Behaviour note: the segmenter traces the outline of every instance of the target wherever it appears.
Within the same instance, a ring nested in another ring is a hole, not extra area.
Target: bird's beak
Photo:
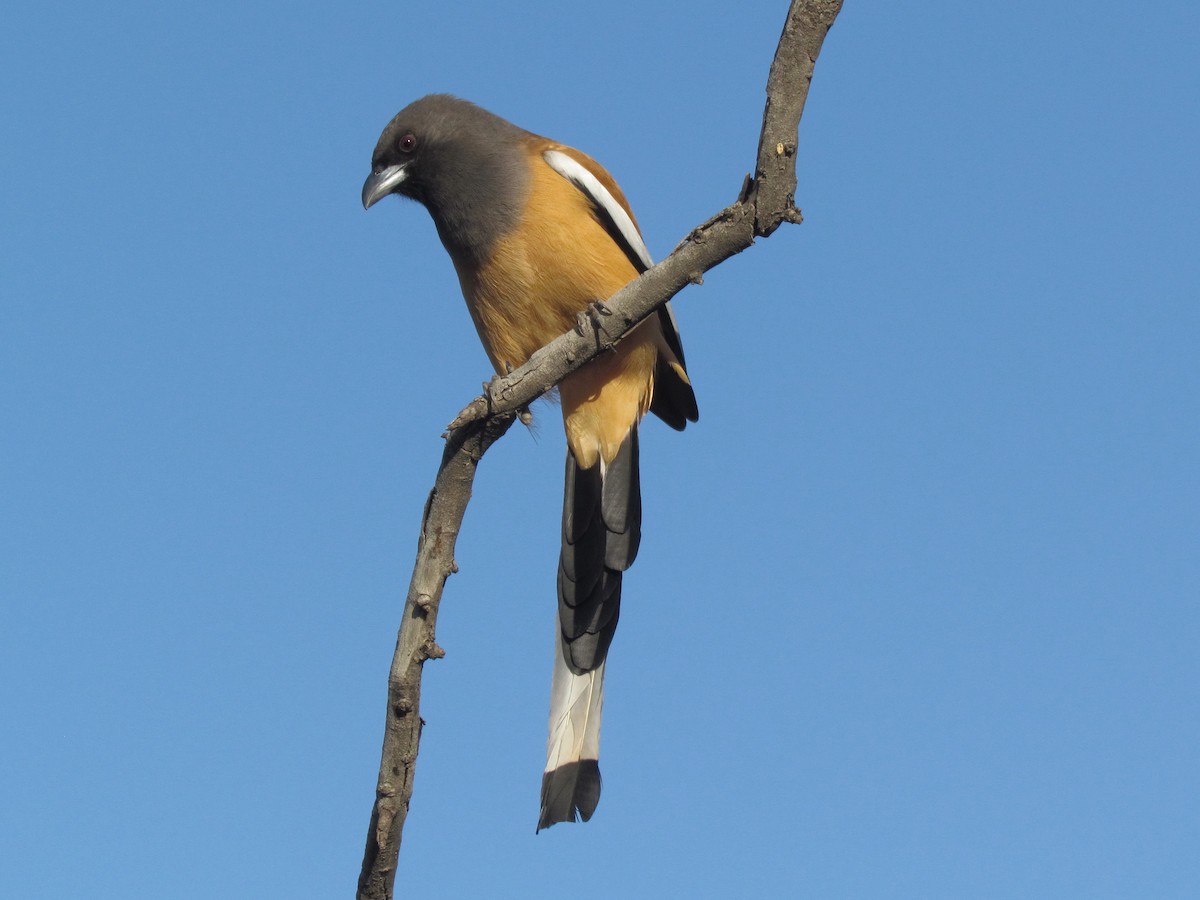
[[[364,183],[362,193],[362,201],[364,209],[368,209],[381,198],[393,192],[406,178],[406,165],[397,165],[374,171],[369,175]]]

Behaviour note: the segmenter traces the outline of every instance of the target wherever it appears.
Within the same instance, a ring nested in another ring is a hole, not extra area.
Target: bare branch
[[[434,640],[437,613],[445,581],[457,568],[453,551],[471,492],[475,470],[486,449],[507,431],[514,418],[510,415],[494,417],[481,424],[468,425],[449,434],[437,478],[425,507],[414,569],[410,583],[389,676],[386,724],[377,790],[358,888],[359,898],[390,898],[403,826],[412,795],[414,774],[422,723],[419,713],[422,668],[425,660],[445,655]]]
[[[621,337],[689,283],[699,283],[703,273],[751,245],[756,236],[770,236],[782,222],[800,222],[800,213],[794,206],[797,130],[817,57],[826,33],[841,8],[841,0],[793,0],[770,72],[755,177],[744,182],[736,202],[693,230],[673,253],[608,299],[604,330],[569,331],[535,353],[524,366],[491,381],[484,395],[473,400],[451,423],[443,459],[424,514],[416,562],[405,605],[389,679],[386,726],[377,790],[358,888],[359,900],[383,900],[391,897],[404,820],[411,798],[421,727],[419,705],[423,661],[443,655],[434,638],[437,613],[445,580],[455,570],[454,549],[478,463],[486,449],[504,434],[516,416],[568,374],[612,347]]]
[[[842,5],[842,0],[813,0],[797,2],[791,4],[768,79],[766,104],[758,149],[755,183],[756,193],[755,233],[767,237],[783,222],[800,222],[800,213],[793,205],[797,180],[795,165],[798,126],[807,98],[814,67],[824,39]]]

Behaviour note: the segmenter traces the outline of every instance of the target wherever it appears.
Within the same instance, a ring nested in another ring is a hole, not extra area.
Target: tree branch
[[[435,642],[436,617],[445,580],[457,569],[453,551],[471,492],[475,470],[483,454],[512,424],[513,416],[497,416],[482,423],[467,425],[449,434],[436,481],[425,506],[413,574],[410,583],[389,676],[386,722],[377,789],[358,887],[358,898],[391,898],[402,830],[411,798],[422,723],[419,709],[423,661],[445,655]]]
[[[770,236],[781,223],[802,220],[794,205],[797,132],[818,52],[841,6],[841,0],[792,0],[767,83],[767,98],[754,178],[745,180],[737,201],[692,231],[669,256],[616,293],[605,304],[611,312],[596,329],[567,332],[537,352],[523,366],[490,382],[485,393],[463,409],[451,424],[442,463],[424,513],[416,561],[407,596],[389,678],[385,733],[377,790],[358,887],[359,900],[384,900],[391,897],[404,821],[410,803],[421,728],[419,705],[423,661],[443,655],[434,638],[437,612],[446,578],[455,570],[454,547],[469,498],[476,466],[490,445],[504,434],[517,414],[577,368],[610,349],[627,332],[690,283],[699,283],[703,273],[750,246],[757,236]]]

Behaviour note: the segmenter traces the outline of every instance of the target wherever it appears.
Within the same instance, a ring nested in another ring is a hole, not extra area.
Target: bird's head
[[[384,129],[373,152],[371,172],[363,185],[362,202],[367,209],[389,194],[405,195],[426,205],[450,253],[476,255],[518,221],[529,183],[529,158],[523,149],[530,134],[474,104],[443,93],[422,97],[399,112]]]

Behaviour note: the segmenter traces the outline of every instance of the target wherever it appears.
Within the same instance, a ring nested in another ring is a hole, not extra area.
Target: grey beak
[[[362,191],[362,201],[364,209],[368,209],[379,200],[394,191],[406,177],[406,165],[397,165],[374,171],[369,175],[364,183]]]

